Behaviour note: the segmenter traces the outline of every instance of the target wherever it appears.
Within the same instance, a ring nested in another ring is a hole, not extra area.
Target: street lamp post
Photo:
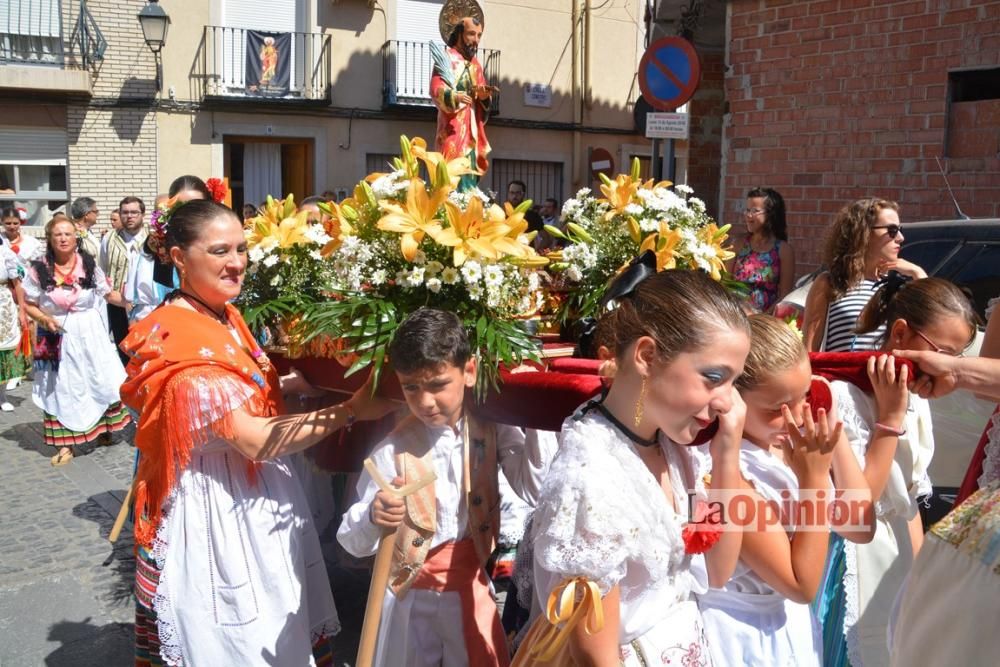
[[[165,45],[168,29],[171,22],[170,18],[156,0],[149,0],[139,13],[137,17],[143,32],[145,42],[154,55],[156,66],[156,92],[162,92],[162,65],[160,52]]]

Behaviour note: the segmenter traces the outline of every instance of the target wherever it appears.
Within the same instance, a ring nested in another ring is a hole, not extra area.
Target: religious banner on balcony
[[[245,81],[248,92],[265,95],[283,95],[289,93],[290,81],[292,40],[290,33],[276,33],[247,30],[246,35],[246,66]]]

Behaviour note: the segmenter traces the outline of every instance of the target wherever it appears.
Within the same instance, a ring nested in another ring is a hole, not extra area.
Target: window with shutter
[[[293,92],[301,86],[304,67],[302,59],[301,35],[295,33],[303,32],[305,8],[304,0],[222,0],[223,27],[220,35],[216,36],[216,49],[223,64],[220,85],[228,95],[246,90],[245,72],[246,64],[246,31],[253,30],[265,32],[292,33],[291,53],[292,57],[290,81]]]
[[[443,0],[398,0],[397,5],[396,28],[396,91],[398,96],[404,98],[429,98],[429,84],[432,71],[431,58],[428,42],[433,41],[441,42],[438,19],[443,4]]]
[[[0,0],[0,61],[61,65],[63,61],[61,7],[60,0]]]
[[[0,207],[15,206],[27,210],[28,219],[25,224],[32,225],[44,225],[54,212],[65,207],[67,196],[66,174],[67,154],[67,133],[63,128],[0,127]]]

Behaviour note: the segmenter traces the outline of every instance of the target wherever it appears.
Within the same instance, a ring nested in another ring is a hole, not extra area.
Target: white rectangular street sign
[[[646,124],[645,137],[651,139],[687,139],[689,134],[689,114],[685,113],[661,112],[651,112],[646,115]]]
[[[551,108],[552,104],[552,90],[550,85],[534,83],[524,84],[524,102],[525,106]]]

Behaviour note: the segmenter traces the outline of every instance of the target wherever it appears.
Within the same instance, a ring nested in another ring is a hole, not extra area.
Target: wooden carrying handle
[[[385,529],[381,537],[374,564],[355,667],[372,667],[381,618],[381,613],[392,562],[392,556],[396,539],[396,529]],[[436,481],[436,475],[432,472],[428,476],[397,489],[387,482],[369,457],[364,463],[365,469],[382,491],[400,498],[405,497]]]

